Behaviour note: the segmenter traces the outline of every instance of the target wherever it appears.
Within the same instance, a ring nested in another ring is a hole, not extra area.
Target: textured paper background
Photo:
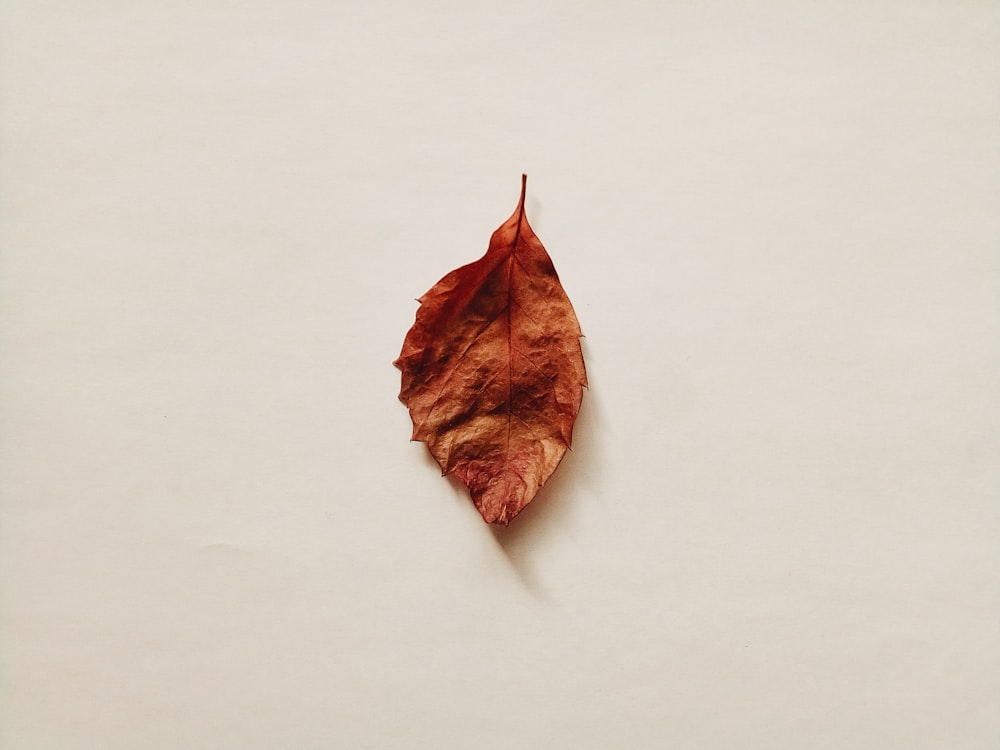
[[[178,748],[997,748],[1000,736],[1000,7],[991,2],[267,2],[10,2],[0,5],[0,742],[10,750]],[[537,501],[506,533],[490,530],[410,435],[393,361],[421,294],[451,268],[476,258],[516,202],[521,171],[529,173],[528,212],[580,313],[591,380],[571,455]]]

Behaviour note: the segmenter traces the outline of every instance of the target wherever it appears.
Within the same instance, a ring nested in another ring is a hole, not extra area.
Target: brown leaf
[[[580,407],[586,376],[579,338],[581,333],[576,315],[544,247],[530,227],[524,211],[526,176],[522,176],[521,196],[514,214],[494,232],[485,256],[448,274],[418,300],[421,304],[395,364],[402,372],[401,401],[408,406],[414,427],[411,439],[425,441],[444,474],[453,474],[464,482],[485,521],[507,525],[532,499],[559,464],[571,442],[572,429]]]

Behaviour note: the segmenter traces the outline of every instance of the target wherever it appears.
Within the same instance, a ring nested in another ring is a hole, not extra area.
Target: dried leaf
[[[402,372],[401,401],[408,406],[414,427],[411,439],[425,441],[444,474],[453,474],[463,481],[485,521],[506,525],[528,504],[557,467],[569,447],[586,380],[578,320],[545,249],[528,224],[524,209],[526,176],[522,177],[521,197],[512,216],[493,233],[487,252],[481,259],[450,272],[421,297],[415,323],[406,336],[400,357],[394,363]]]

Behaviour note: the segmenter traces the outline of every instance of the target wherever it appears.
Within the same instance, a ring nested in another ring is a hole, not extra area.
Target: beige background
[[[92,2],[3,2],[0,16],[0,747],[11,750],[185,748],[991,748],[1000,744],[1000,13],[996,2],[322,2]],[[571,456],[532,507],[506,532],[492,532],[410,435],[393,361],[422,292],[453,267],[477,258],[516,202],[521,171],[529,173],[528,212],[580,313],[591,379]]]

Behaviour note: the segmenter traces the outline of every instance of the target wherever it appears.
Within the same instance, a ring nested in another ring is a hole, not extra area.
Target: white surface
[[[1000,739],[1000,263],[1000,7],[990,2],[571,3],[95,2],[5,2],[0,11],[0,385],[0,748],[45,748],[996,748]],[[528,213],[579,311],[592,386],[576,430],[576,449],[534,504],[505,533],[490,530],[410,435],[392,362],[415,313],[414,299],[451,268],[477,258],[516,202],[521,171],[529,173]]]

